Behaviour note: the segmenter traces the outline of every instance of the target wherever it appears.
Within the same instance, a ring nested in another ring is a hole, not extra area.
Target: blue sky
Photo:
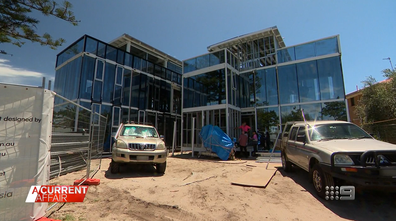
[[[79,25],[75,26],[54,17],[47,17],[34,13],[41,21],[37,28],[39,34],[48,32],[55,38],[63,37],[66,41],[64,45],[54,50],[36,43],[27,42],[22,48],[9,44],[0,44],[0,50],[4,50],[14,56],[0,54],[0,82],[38,86],[42,84],[42,77],[53,81],[55,77],[55,63],[57,54],[84,34],[90,35],[103,41],[108,42],[126,33],[178,59],[182,60],[206,53],[208,46],[230,38],[268,28],[276,25],[284,39],[286,46],[290,46],[339,34],[341,44],[343,69],[346,94],[355,91],[357,86],[362,87],[362,81],[371,75],[379,81],[383,80],[382,70],[391,67],[389,60],[382,59],[390,57],[394,68],[396,63],[396,1],[390,0],[270,0],[148,0],[69,0],[73,5],[73,10],[77,19],[81,21]]]

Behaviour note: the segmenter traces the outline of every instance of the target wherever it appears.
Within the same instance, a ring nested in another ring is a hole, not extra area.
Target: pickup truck
[[[303,122],[288,122],[285,126],[282,134],[281,151],[282,166],[285,172],[291,171],[293,165],[301,168],[309,173],[309,177],[318,195],[324,198],[327,194],[327,187],[348,184],[367,187],[377,187],[381,188],[385,187],[396,188],[396,145],[380,141],[375,139],[361,128],[352,123],[343,121],[329,121]]]

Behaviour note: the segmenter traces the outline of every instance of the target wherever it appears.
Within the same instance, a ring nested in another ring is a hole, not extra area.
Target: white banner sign
[[[11,220],[35,220],[43,216],[47,207],[46,203],[31,204],[25,203],[29,190],[32,185],[47,185],[49,180],[51,137],[52,127],[52,119],[54,96],[52,92],[41,88],[0,84],[0,221]]]

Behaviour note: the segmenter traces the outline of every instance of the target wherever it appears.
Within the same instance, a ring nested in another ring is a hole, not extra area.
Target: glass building
[[[334,36],[293,46],[286,47],[276,26],[267,29],[233,38],[210,46],[208,48],[209,53],[189,59],[183,61],[183,87],[182,114],[183,118],[182,133],[182,145],[184,150],[191,150],[192,145],[198,149],[202,146],[199,137],[200,129],[209,123],[218,126],[231,137],[238,137],[240,132],[237,128],[244,122],[251,126],[253,130],[270,131],[272,142],[276,138],[278,133],[287,121],[304,120],[302,112],[307,120],[321,120],[332,119],[347,120],[347,114],[345,104],[345,94],[341,61],[341,54],[339,36]]]
[[[193,145],[198,148],[202,146],[199,137],[200,128],[208,124],[217,125],[231,137],[238,137],[240,130],[237,129],[244,121],[255,130],[271,132],[271,139],[275,139],[278,132],[287,121],[296,120],[303,120],[303,114],[307,120],[319,120],[334,119],[347,120],[339,36],[333,36],[293,46],[286,47],[276,26],[260,31],[240,36],[209,46],[207,54],[180,61],[130,36],[125,34],[108,44],[86,35],[82,37],[63,51],[57,56],[55,85],[54,89],[58,94],[109,117],[106,147],[110,149],[111,137],[121,122],[132,121],[139,123],[149,123],[157,127],[159,133],[165,136],[167,146],[172,146],[173,122],[177,122],[176,146],[188,151]],[[75,130],[84,127],[76,123]],[[57,108],[67,108],[58,103]],[[78,109],[74,117],[78,120]]]
[[[166,128],[173,128],[174,121],[179,122],[177,130],[180,134],[181,116],[181,98],[182,62],[128,35],[125,34],[108,44],[86,35],[82,37],[57,55],[54,91],[64,97],[108,117],[108,124],[106,134],[105,151],[111,151],[112,134],[114,135],[120,123],[131,122],[149,124],[155,126],[160,134],[165,136],[166,145],[172,145],[173,131]],[[87,122],[79,118],[79,110],[73,110],[71,119],[78,119],[73,127],[75,131],[88,128]],[[55,112],[71,109],[56,100]]]

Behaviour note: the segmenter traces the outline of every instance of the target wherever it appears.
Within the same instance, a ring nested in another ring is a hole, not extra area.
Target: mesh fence
[[[374,136],[377,139],[387,142],[391,143],[396,144],[396,119],[392,119],[388,120],[380,121],[368,124],[365,124],[361,127]]]
[[[52,136],[50,177],[52,179],[71,172],[86,170],[85,175],[81,179],[78,185],[81,185],[86,179],[93,178],[96,173],[100,170],[102,157],[105,133],[107,122],[107,118],[91,110],[56,94],[53,116]],[[66,203],[54,203],[48,207],[46,216],[49,217],[56,211],[63,207]]]

